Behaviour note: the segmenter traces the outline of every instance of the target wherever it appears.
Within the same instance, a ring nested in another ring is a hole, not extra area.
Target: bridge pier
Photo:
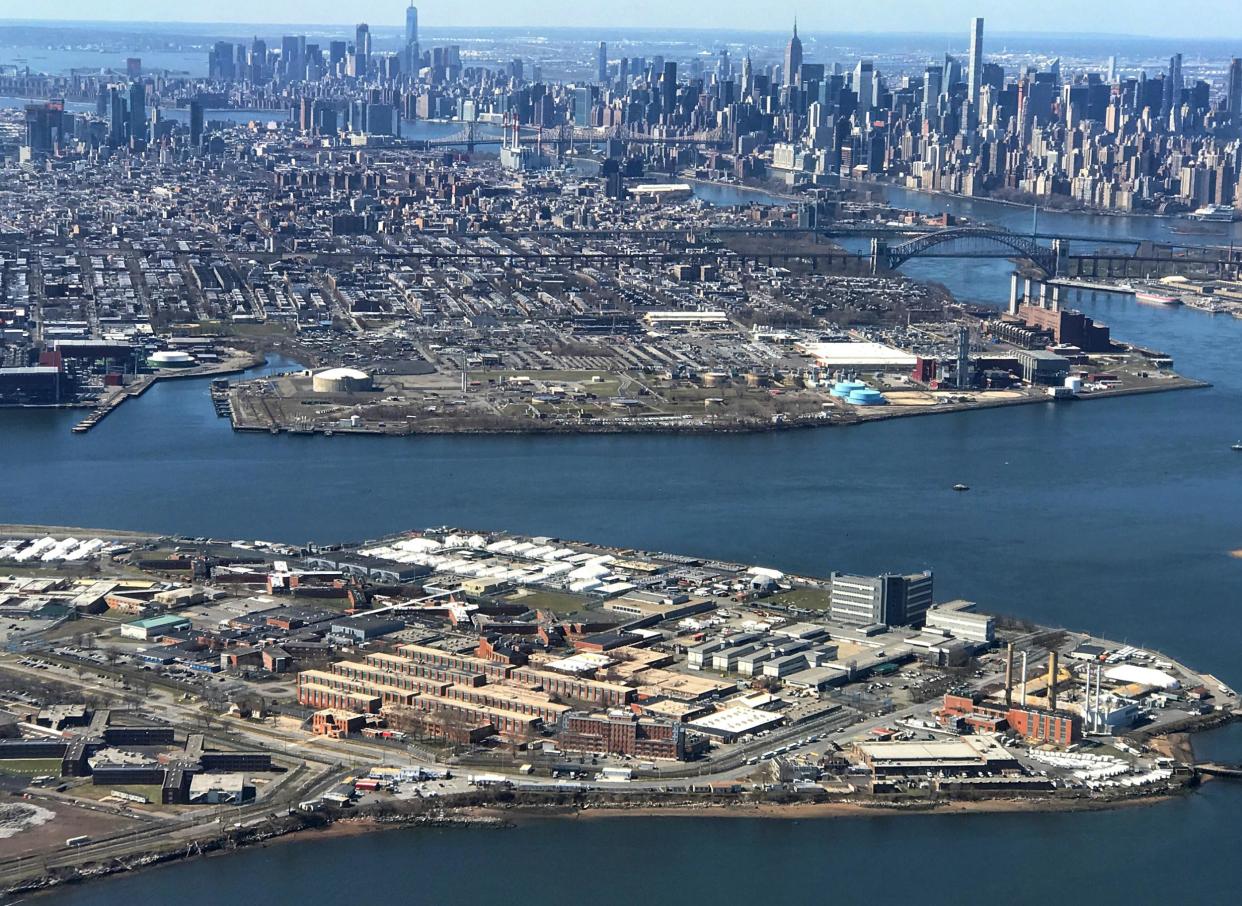
[[[871,243],[870,264],[870,268],[872,276],[880,274],[887,264],[888,250],[887,242],[877,237],[872,239]]]

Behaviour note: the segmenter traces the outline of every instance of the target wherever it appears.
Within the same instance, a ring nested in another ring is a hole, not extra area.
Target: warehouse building
[[[743,706],[733,706],[688,722],[688,726],[706,735],[719,739],[724,742],[733,742],[740,736],[757,733],[778,726],[786,719],[780,714]]]
[[[1019,773],[1021,769],[1018,760],[994,739],[979,737],[969,737],[960,739],[929,741],[867,742],[854,744],[854,755],[869,769],[875,779],[906,777],[947,776],[978,776],[993,774]]]
[[[963,600],[956,600],[931,606],[927,611],[925,625],[930,628],[942,629],[959,639],[982,643],[992,643],[995,639],[995,627],[993,618],[989,615],[975,612],[976,603]]]
[[[143,619],[124,624],[120,628],[120,635],[124,637],[146,641],[167,633],[188,630],[192,626],[191,621],[183,617],[171,614],[167,614]]]

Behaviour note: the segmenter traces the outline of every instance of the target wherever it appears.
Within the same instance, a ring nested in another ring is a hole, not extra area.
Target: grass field
[[[568,613],[583,609],[586,604],[586,598],[571,594],[547,590],[539,590],[527,594],[509,596],[506,600],[521,604],[533,610],[542,609],[558,613]]]
[[[79,798],[99,800],[106,798],[115,790],[145,797],[152,806],[160,806],[162,797],[162,787],[158,785],[104,785],[84,784],[72,789],[73,794]]]
[[[61,758],[46,758],[44,759],[8,759],[0,760],[0,771],[11,774],[29,776],[51,775],[59,777],[61,769]]]
[[[828,589],[798,588],[775,596],[767,600],[784,605],[817,610],[828,610],[830,603],[830,593]]]

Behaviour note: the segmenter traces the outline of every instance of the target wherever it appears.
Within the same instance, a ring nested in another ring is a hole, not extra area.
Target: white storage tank
[[[358,369],[342,367],[323,370],[312,377],[312,387],[314,392],[321,393],[344,393],[366,391],[373,390],[373,381],[371,375]]]

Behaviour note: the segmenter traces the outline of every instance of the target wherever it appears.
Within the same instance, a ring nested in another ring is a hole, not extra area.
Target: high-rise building
[[[355,50],[357,58],[357,74],[363,78],[370,70],[371,38],[369,27],[366,23],[359,23],[356,28]]]
[[[833,620],[861,626],[881,624],[891,626],[921,623],[932,601],[933,587],[933,575],[930,570],[905,575],[887,574],[875,577],[833,572],[831,576],[830,615]]]
[[[120,147],[125,144],[126,126],[126,100],[117,86],[111,86],[110,93],[109,144],[115,147]]]
[[[601,41],[598,45],[597,52],[596,81],[600,83],[606,83],[608,75],[607,54],[607,46],[605,42]]]
[[[26,144],[34,154],[48,154],[54,151],[60,141],[64,116],[64,102],[59,100],[53,100],[40,104],[31,104],[26,106]]]
[[[197,98],[190,100],[189,113],[190,143],[192,147],[197,147],[201,144],[204,126],[204,108],[201,100]]]
[[[283,36],[281,42],[281,64],[286,80],[290,81],[299,80],[304,72],[304,63],[301,58],[301,49],[304,45],[304,38],[299,42],[299,36]]]
[[[944,71],[942,66],[930,65],[924,71],[924,86],[923,101],[924,119],[930,119],[935,116],[939,98],[944,89],[943,82]]]
[[[784,85],[791,86],[796,83],[802,67],[803,51],[801,42],[797,32],[796,20],[795,19],[792,35],[786,49],[784,64]]]
[[[874,67],[871,60],[860,60],[855,68],[853,86],[857,96],[857,108],[861,120],[866,120],[873,105],[874,85]]]
[[[1227,112],[1236,120],[1242,117],[1242,59],[1233,57],[1228,71],[1225,100]]]
[[[421,53],[419,48],[418,25],[418,11],[412,1],[406,11],[405,32],[405,53],[406,59],[405,64],[408,72],[417,75]]]
[[[983,41],[984,19],[976,16],[972,21],[969,54],[968,87],[968,99],[972,106],[977,106],[979,90],[982,82],[983,58]]]
[[[1169,68],[1163,87],[1161,118],[1167,121],[1172,112],[1180,105],[1182,92],[1184,87],[1182,73],[1182,54],[1178,53],[1171,57]]]
[[[661,81],[663,112],[666,118],[671,118],[675,108],[677,88],[677,65],[675,61],[668,61],[663,64]]]
[[[139,82],[135,82],[130,86],[129,95],[129,127],[128,131],[131,141],[140,142],[145,139],[147,132],[145,101],[146,96],[145,85]]]

